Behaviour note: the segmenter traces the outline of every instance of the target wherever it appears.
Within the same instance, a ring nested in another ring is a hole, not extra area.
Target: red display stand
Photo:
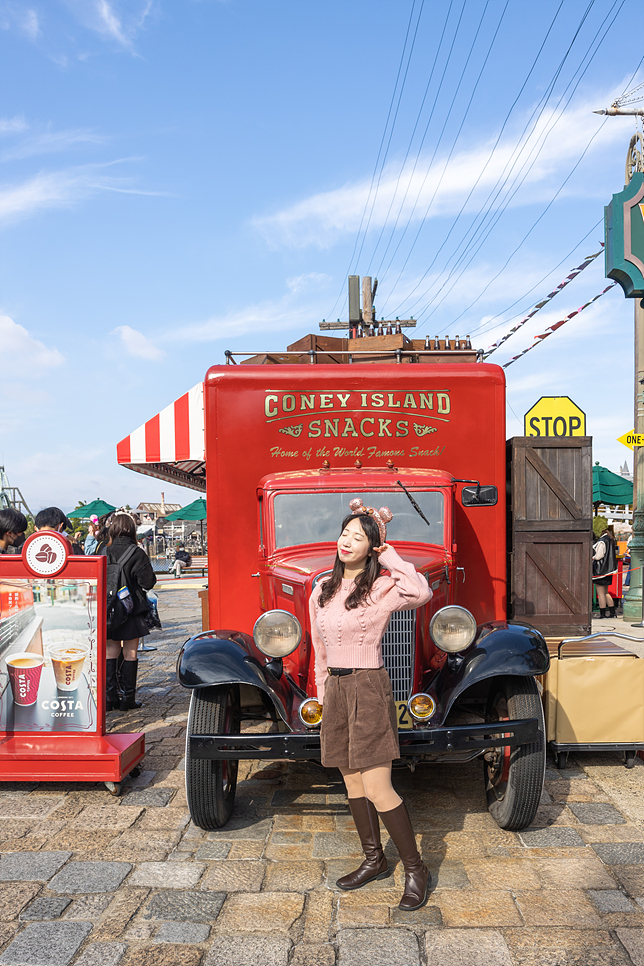
[[[28,538],[20,555],[0,555],[0,781],[104,781],[115,794],[122,779],[139,765],[145,754],[144,734],[105,734],[105,589],[106,557],[74,556],[68,539],[52,531],[39,531]]]

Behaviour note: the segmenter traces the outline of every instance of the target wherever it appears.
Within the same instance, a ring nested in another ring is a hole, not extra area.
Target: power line
[[[424,188],[432,168],[434,160],[449,118],[449,113],[444,123],[426,173],[399,241],[386,269],[381,274],[380,270],[393,239],[404,204],[407,196],[420,154],[418,156],[409,180],[408,186],[395,223],[391,231],[389,240],[380,262],[377,273],[382,281],[385,277],[410,225]],[[422,221],[426,219],[440,186],[470,110],[478,86],[490,55],[509,4],[509,0],[506,2],[471,93],[468,103],[454,139],[438,182]],[[452,100],[457,96],[479,33],[488,4],[486,3],[478,27]],[[402,269],[401,275],[415,245],[415,239]],[[419,149],[423,147],[424,137]]]
[[[502,316],[513,307],[521,302],[530,294],[553,274],[564,262],[566,262],[591,234],[601,225],[604,219],[600,219],[573,248],[567,255],[563,258],[545,275],[517,300],[500,312],[480,325],[470,330],[470,334],[483,331],[491,328],[494,321]],[[510,322],[524,313],[520,312],[506,321]]]
[[[413,38],[411,44],[404,75],[399,94],[394,116],[390,130],[388,142],[383,156],[370,210],[368,219],[363,232],[362,241],[356,259],[355,267],[354,271],[356,271],[368,232],[376,202],[381,180],[392,139],[397,119],[401,101],[414,48],[425,1],[421,0],[421,8],[417,20]]]
[[[496,182],[492,187],[472,224],[466,231],[450,257],[442,272],[446,271],[450,260],[457,258],[464,245],[471,244],[477,234],[481,232],[494,205],[526,147],[546,108],[548,98],[552,92],[594,2],[590,1],[563,56],[543,95],[533,110],[525,125],[513,152]],[[484,172],[490,163],[511,114],[535,67],[561,8],[561,3],[522,86],[505,119],[491,153],[457,216],[455,222],[458,221]],[[404,302],[408,300],[427,276],[445,245],[453,229],[454,223],[446,238],[440,247],[430,265]],[[423,294],[418,297],[409,310],[424,298],[438,281],[437,278]],[[424,224],[422,220],[411,249],[418,240]],[[395,289],[410,256],[408,256],[394,285]],[[444,284],[447,283],[456,269],[452,268]],[[526,139],[526,133],[532,124],[530,131]],[[528,167],[524,177],[530,172]]]
[[[413,19],[416,0],[412,0],[412,5],[411,10],[397,72],[396,79],[393,90],[385,124],[383,131],[373,172],[369,191],[354,244],[346,275],[350,274],[354,256],[356,251],[360,234],[375,181],[377,170],[387,131],[394,103],[399,80],[404,61],[405,53]],[[345,290],[345,283],[343,279],[342,287],[330,312],[328,317],[332,317],[337,305]]]
[[[451,322],[457,322],[482,296],[504,270],[552,205],[572,175],[587,152],[595,138],[603,128],[603,123],[592,136],[579,159],[551,200],[513,251],[501,270],[492,278],[473,302]],[[530,166],[521,179],[519,186],[524,182],[544,146],[546,141],[563,115],[583,77],[589,68],[608,32],[615,21],[626,0],[621,0],[619,8],[597,44],[584,69],[580,75],[566,103],[562,112],[544,135],[540,146]],[[501,209],[478,247],[477,252],[498,222],[508,205],[515,192],[512,190],[516,184],[516,178],[507,196],[507,200]],[[614,4],[597,31],[577,71],[581,68],[606,21],[619,1],[615,0]],[[424,312],[435,299],[448,282],[449,277],[422,311]],[[574,75],[560,99],[555,109],[555,112],[573,81]],[[447,293],[434,308],[427,318],[431,317],[447,295]]]
[[[442,182],[444,176],[468,115],[480,81],[495,42],[510,1],[507,0],[503,9],[476,80],[471,92],[467,106],[459,125],[457,133],[454,139],[442,172],[427,209],[424,218],[426,218]],[[411,221],[429,174],[448,119],[446,119],[428,169],[415,201],[402,237],[401,241]],[[396,221],[391,231],[389,241],[381,259],[377,275],[381,275],[380,269],[383,263],[393,239],[411,183],[416,166],[415,164]],[[466,71],[472,51],[477,39],[488,4],[487,2],[461,76],[461,81]],[[395,255],[395,251],[387,268],[382,274],[382,278],[386,277],[387,272]],[[461,84],[460,80],[453,98],[457,96]]]
[[[404,160],[400,170],[399,180],[403,172],[408,158],[432,80],[442,46],[446,30],[453,4],[453,0],[450,0],[449,5],[442,29],[438,45],[430,73],[409,142]],[[392,207],[396,191],[394,194],[391,204],[372,257],[373,259]],[[427,124],[421,141],[414,165],[414,171],[420,155],[419,153],[422,147],[428,128]],[[437,101],[436,96],[430,115],[430,121]]]

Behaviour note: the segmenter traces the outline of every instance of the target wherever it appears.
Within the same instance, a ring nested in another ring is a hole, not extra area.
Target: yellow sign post
[[[639,434],[634,431],[626,433],[616,440],[632,450],[633,450],[635,446],[644,446],[644,434]]]
[[[524,436],[558,437],[579,436],[586,436],[586,415],[568,396],[553,396],[551,397],[541,397],[524,416]]]

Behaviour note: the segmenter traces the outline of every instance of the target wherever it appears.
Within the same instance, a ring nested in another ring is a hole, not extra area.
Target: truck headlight
[[[462,651],[470,645],[476,636],[477,625],[473,615],[466,609],[457,605],[451,605],[441,609],[435,613],[430,622],[430,634],[437,647],[448,653],[456,653]]]
[[[261,652],[272,658],[280,658],[290,655],[298,646],[302,637],[302,628],[296,617],[284,610],[271,610],[261,615],[256,622],[253,629],[253,637],[256,645]]]

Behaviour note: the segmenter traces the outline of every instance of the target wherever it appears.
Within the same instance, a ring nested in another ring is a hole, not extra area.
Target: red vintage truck
[[[119,444],[118,461],[136,470],[206,490],[208,509],[208,577],[209,629],[192,637],[183,647],[176,667],[180,683],[192,691],[186,750],[186,786],[192,819],[203,829],[222,826],[233,811],[239,759],[319,759],[321,708],[317,702],[307,602],[318,580],[332,569],[339,525],[354,495],[394,511],[387,538],[427,579],[434,596],[421,610],[393,614],[382,645],[398,708],[402,761],[411,764],[480,759],[490,810],[501,828],[520,829],[532,822],[541,796],[545,763],[544,717],[536,679],[549,669],[548,649],[542,635],[530,625],[507,620],[505,379],[501,367],[475,362],[475,354],[440,344],[441,352],[421,352],[421,344],[396,335],[352,340],[306,337],[285,353],[255,356],[237,363],[238,354],[227,353],[227,364],[210,367],[204,382]]]

